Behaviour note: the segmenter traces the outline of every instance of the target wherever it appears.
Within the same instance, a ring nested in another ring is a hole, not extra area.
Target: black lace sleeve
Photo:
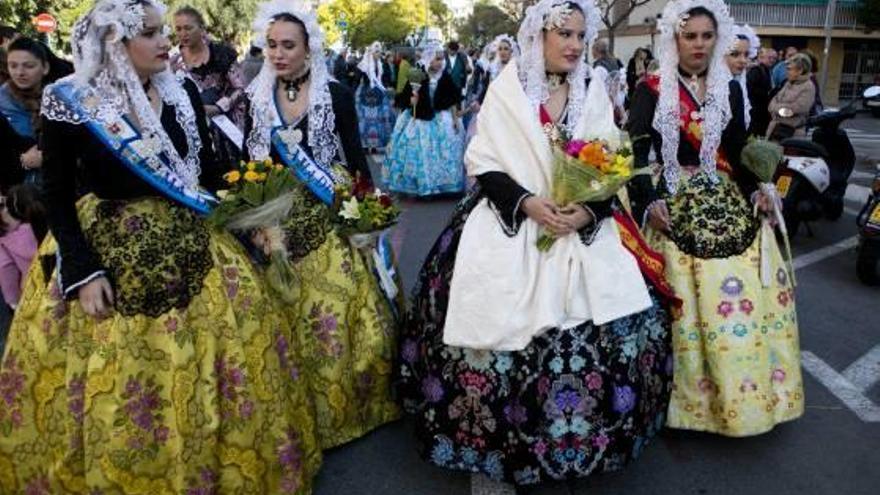
[[[482,190],[489,200],[490,204],[506,234],[511,237],[516,235],[526,216],[521,208],[522,202],[533,194],[521,186],[508,175],[502,172],[488,172],[476,177]]]
[[[222,189],[225,185],[222,178],[223,174],[229,170],[232,164],[220,162],[215,154],[204,108],[200,103],[200,98],[197,86],[192,80],[186,79],[183,84],[194,109],[199,135],[202,145],[199,155],[201,172],[200,181],[202,186],[213,192]]]
[[[59,257],[60,284],[65,297],[75,297],[78,293],[78,288],[105,273],[97,256],[84,236],[77,214],[76,204],[76,176],[78,156],[77,144],[90,139],[84,126],[52,121],[44,118],[42,123],[41,148],[43,152],[43,197],[46,207],[48,225],[58,244]]]
[[[341,151],[348,170],[353,176],[357,174],[372,181],[371,173],[368,164],[367,159],[362,147],[353,93],[347,87],[335,82],[330,82],[330,89],[335,117],[336,132],[339,137],[341,145]]]
[[[637,86],[632,98],[627,126],[628,133],[632,142],[635,169],[642,169],[649,166],[649,155],[656,138],[656,133],[653,129],[653,120],[657,102],[655,96],[646,83],[642,83]],[[632,205],[634,218],[641,219],[648,205],[659,197],[650,175],[641,175],[634,178],[628,185],[628,192]]]
[[[745,125],[743,93],[740,84],[731,80],[729,97],[732,117],[722,135],[722,146],[728,161],[733,169],[735,180],[744,196],[749,200],[758,187],[757,177],[741,165],[741,154],[747,140],[747,130]]]

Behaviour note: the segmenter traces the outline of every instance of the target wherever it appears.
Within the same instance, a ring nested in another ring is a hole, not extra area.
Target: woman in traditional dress
[[[47,88],[43,105],[45,194],[52,235],[41,247],[42,260],[31,268],[12,326],[0,374],[0,493],[308,493],[321,456],[314,432],[314,410],[299,374],[288,325],[240,246],[230,235],[211,230],[199,214],[207,211],[214,199],[199,186],[219,184],[222,171],[213,158],[197,90],[189,81],[182,86],[168,69],[169,42],[162,25],[163,6],[154,0],[101,0],[74,25],[75,74]],[[75,181],[79,162],[90,194],[76,202]],[[57,255],[57,271],[48,269]]]
[[[323,35],[315,15],[305,4],[289,0],[280,0],[261,5],[257,22],[258,34],[266,37],[266,64],[248,89],[249,106],[246,130],[246,150],[250,159],[270,159],[288,166],[301,184],[296,193],[292,213],[283,224],[284,239],[296,277],[295,303],[285,305],[296,339],[292,344],[305,358],[299,373],[309,385],[317,409],[319,438],[322,448],[331,448],[357,438],[398,417],[399,411],[390,394],[391,363],[396,341],[397,286],[386,277],[380,284],[367,263],[374,253],[363,253],[333,229],[331,214],[335,186],[350,183],[353,178],[370,182],[370,173],[360,140],[353,96],[348,88],[330,79],[323,58]],[[379,242],[378,250],[390,256],[385,242]]]
[[[553,149],[562,133],[584,139],[620,140],[609,100],[600,84],[586,88],[587,67],[583,57],[588,41],[595,39],[600,20],[593,1],[543,0],[528,10],[518,35],[523,59],[511,63],[491,85],[466,157],[469,175],[476,177],[480,186],[461,203],[427,257],[401,339],[398,389],[408,411],[414,415],[422,454],[430,463],[451,469],[476,472],[520,485],[575,478],[618,469],[635,457],[664,423],[671,375],[667,314],[658,302],[658,288],[670,296],[657,268],[663,260],[645,246],[634,223],[615,201],[557,206],[549,199]],[[535,247],[543,228],[558,238],[547,253]]]
[[[372,151],[384,149],[390,138],[395,122],[395,117],[389,92],[393,85],[391,68],[383,59],[381,43],[377,41],[370,45],[357,67],[360,75],[360,82],[356,94],[357,108],[360,134],[363,147]]]
[[[469,117],[471,118],[468,127],[468,131],[467,135],[468,141],[472,138],[476,131],[476,117],[487,93],[490,82],[497,78],[510,61],[519,58],[519,48],[515,40],[510,35],[502,34],[495,38],[491,44],[493,48],[494,57],[487,63],[484,71],[479,72],[475,70],[474,78],[480,77],[483,79],[479,85],[479,93],[476,94],[471,104]]]
[[[730,90],[732,94],[739,93],[740,97],[733,96],[732,100],[741,102],[743,109],[743,123],[746,129],[750,129],[751,119],[751,106],[746,83],[746,72],[751,59],[755,57],[759,40],[753,29],[747,25],[734,25],[734,41],[725,57],[725,62],[731,74]]]
[[[445,68],[445,51],[440,43],[431,43],[422,48],[420,66],[427,73],[423,83],[407,83],[402,92],[397,95],[396,104],[402,111],[398,117],[383,167],[383,178],[387,188],[399,193],[415,196],[427,196],[463,192],[465,184],[464,170],[462,164],[464,129],[457,108],[462,99],[462,94]]]
[[[237,159],[240,155],[241,141],[241,129],[244,124],[244,114],[245,102],[244,95],[245,79],[240,65],[237,61],[238,55],[234,47],[224,43],[211,40],[208,35],[204,18],[200,11],[192,7],[186,6],[175,11],[173,19],[174,29],[180,43],[179,50],[171,59],[172,71],[179,75],[188,77],[196,83],[207,119],[211,119],[212,136],[219,160],[230,161]]]
[[[23,181],[39,185],[43,158],[38,145],[41,128],[39,111],[45,79],[50,71],[48,54],[44,46],[38,42],[21,36],[10,44],[7,55],[7,65],[11,78],[0,87],[0,118],[5,118],[17,134],[9,140],[4,140],[4,145],[12,148],[18,163],[5,163],[2,168],[6,176],[0,179],[0,184],[11,185]]]
[[[645,213],[649,226],[645,236],[666,258],[666,274],[684,304],[673,323],[672,338],[675,352],[674,385],[667,422],[668,427],[712,432],[728,436],[747,436],[766,432],[777,424],[801,416],[804,407],[793,282],[773,235],[753,212],[755,205],[766,214],[772,205],[769,197],[759,189],[755,176],[741,165],[740,156],[746,137],[740,91],[731,92],[730,73],[723,59],[734,38],[728,7],[720,0],[682,0],[668,4],[661,19],[660,70],[635,90],[628,127],[631,136],[651,135],[652,139],[637,141],[634,146],[636,166],[646,167],[652,140],[664,170],[658,187],[647,177],[637,177],[629,191],[638,219]]]

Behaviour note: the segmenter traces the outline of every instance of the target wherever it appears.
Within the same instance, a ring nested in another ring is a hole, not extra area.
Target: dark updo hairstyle
[[[186,5],[180,8],[175,11],[174,16],[175,17],[183,15],[187,16],[195,20],[199,27],[203,29],[206,27],[206,23],[204,17],[199,10],[191,6]]]
[[[279,21],[287,22],[296,24],[300,26],[304,35],[304,40],[306,48],[308,51],[309,43],[309,34],[305,24],[301,19],[289,13],[285,12],[276,15],[271,18],[272,23]]]
[[[49,66],[49,57],[46,48],[39,42],[30,38],[24,37],[18,38],[10,44],[7,50],[7,54],[16,51],[24,51],[31,54],[45,65]]]
[[[698,17],[707,17],[712,21],[713,27],[717,32],[718,29],[718,24],[717,20],[715,16],[711,11],[706,8],[702,6],[698,6],[690,9],[686,12],[689,18]]]

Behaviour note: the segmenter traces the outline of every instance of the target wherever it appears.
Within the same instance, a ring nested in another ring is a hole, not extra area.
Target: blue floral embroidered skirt
[[[672,366],[668,317],[659,303],[644,312],[599,327],[588,322],[567,330],[554,329],[538,337],[522,352],[494,352],[444,346],[442,336],[453,268],[462,228],[479,195],[475,193],[464,200],[432,249],[421,272],[412,307],[401,337],[397,384],[405,409],[415,416],[416,432],[423,457],[433,464],[450,469],[482,473],[491,478],[523,485],[588,476],[592,473],[617,470],[639,455],[646,443],[663,427],[671,386]]]
[[[362,84],[357,91],[356,105],[362,146],[366,148],[383,148],[388,144],[395,122],[395,115],[391,105],[391,101],[385,89]]]
[[[406,110],[398,117],[383,167],[383,179],[387,188],[398,193],[420,196],[464,192],[465,176],[463,164],[464,132],[461,127],[454,128],[452,114],[448,111],[439,112],[433,120],[427,121],[413,118],[410,110]]]

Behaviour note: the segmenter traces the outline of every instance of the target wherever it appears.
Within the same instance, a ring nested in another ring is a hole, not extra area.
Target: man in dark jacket
[[[768,107],[770,100],[770,94],[773,88],[771,77],[771,70],[776,61],[776,51],[771,48],[761,48],[758,58],[758,64],[749,69],[746,76],[747,93],[751,104],[751,122],[748,130],[749,134],[764,136],[770,121]]]
[[[460,51],[460,44],[456,41],[450,41],[447,46],[446,61],[446,70],[451,76],[453,81],[460,91],[464,90],[466,83],[468,74],[472,71],[466,55]]]

